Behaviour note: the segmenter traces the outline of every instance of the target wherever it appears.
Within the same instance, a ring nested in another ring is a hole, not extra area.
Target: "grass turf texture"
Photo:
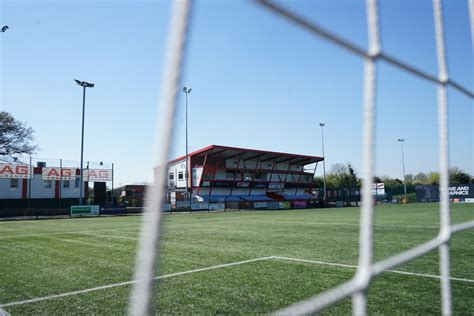
[[[255,211],[189,214],[165,216],[160,275],[268,256],[280,256],[357,265],[359,208],[275,211]],[[84,289],[131,280],[132,276],[141,216],[6,222],[0,222],[0,304]],[[171,314],[252,314],[269,312],[324,291],[351,278],[356,269],[271,259],[189,274],[160,280],[154,294],[154,307],[157,312]],[[435,237],[439,221],[438,204],[376,206],[375,241],[375,258],[380,260]],[[369,313],[374,314],[440,314],[439,279],[386,273],[374,280],[369,293]],[[81,313],[122,314],[126,312],[130,285],[4,308],[12,314],[48,314]],[[474,230],[454,234],[451,244],[451,277],[474,279]],[[474,283],[452,281],[454,312],[460,314],[474,314]],[[439,275],[438,252],[434,252],[396,269],[418,273]],[[474,206],[467,204],[454,204],[452,208],[452,222],[457,223],[474,219]],[[351,313],[350,300],[346,300],[325,311],[331,314]]]

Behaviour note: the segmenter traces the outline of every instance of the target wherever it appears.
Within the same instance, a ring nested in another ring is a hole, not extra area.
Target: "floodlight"
[[[78,80],[76,79],[73,80],[79,85],[86,88],[93,88],[95,84],[87,82]]]

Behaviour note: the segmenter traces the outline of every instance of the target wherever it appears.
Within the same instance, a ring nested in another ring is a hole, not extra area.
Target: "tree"
[[[414,177],[414,182],[417,184],[427,184],[428,179],[426,174],[422,172],[418,172]]]
[[[429,172],[427,175],[427,184],[434,185],[438,185],[439,183],[439,173],[437,172]]]
[[[375,183],[379,183],[383,182],[381,178],[378,176],[374,176],[373,181]]]
[[[339,163],[332,166],[328,175],[327,176],[327,184],[328,188],[332,189],[343,188],[354,188],[360,186],[360,182],[355,171],[350,163],[345,164]]]
[[[33,154],[37,150],[37,146],[32,144],[34,130],[23,122],[17,121],[10,113],[3,111],[0,114],[0,156],[4,156],[8,157],[17,154]]]
[[[323,188],[324,186],[324,178],[322,177],[315,177],[313,180],[313,185],[317,188]]]
[[[453,184],[469,184],[471,177],[472,176],[465,172],[461,169],[457,167],[453,167],[449,169],[449,182]]]

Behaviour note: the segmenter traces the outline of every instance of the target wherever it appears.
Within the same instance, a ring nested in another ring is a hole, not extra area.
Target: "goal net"
[[[381,42],[378,4],[378,0],[366,0],[367,28],[369,42],[368,49],[360,47],[312,21],[306,19],[278,3],[267,0],[255,0],[256,4],[287,21],[361,58],[364,64],[363,95],[363,118],[362,203],[360,216],[358,269],[351,280],[321,294],[278,311],[277,314],[306,314],[318,312],[346,298],[352,298],[353,314],[367,314],[367,293],[373,279],[387,271],[436,250],[439,250],[440,289],[443,314],[452,314],[451,286],[450,281],[450,242],[452,235],[463,230],[474,228],[474,221],[451,225],[448,185],[449,178],[448,135],[448,102],[447,91],[448,87],[457,90],[469,98],[474,99],[474,92],[450,78],[447,63],[442,0],[433,0],[434,26],[438,64],[438,76],[434,75],[385,52]],[[379,63],[388,63],[409,74],[425,80],[437,86],[439,143],[440,207],[440,225],[438,235],[433,239],[408,250],[378,262],[374,262],[373,250],[374,246],[373,232],[374,216],[372,189],[375,165],[376,88],[378,83],[377,68]],[[142,224],[139,247],[136,260],[135,281],[130,300],[129,313],[135,315],[149,313],[155,272],[159,249],[160,224],[166,179],[165,167],[168,159],[172,137],[177,95],[179,90],[191,9],[191,0],[174,1],[162,86],[156,148],[157,165],[161,166],[156,182],[147,192],[146,209]],[[474,46],[474,0],[468,0],[472,37]]]

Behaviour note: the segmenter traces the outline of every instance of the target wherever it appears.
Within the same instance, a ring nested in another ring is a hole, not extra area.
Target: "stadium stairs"
[[[285,199],[282,195],[272,192],[268,192],[266,195],[270,198],[275,201],[285,201]]]

